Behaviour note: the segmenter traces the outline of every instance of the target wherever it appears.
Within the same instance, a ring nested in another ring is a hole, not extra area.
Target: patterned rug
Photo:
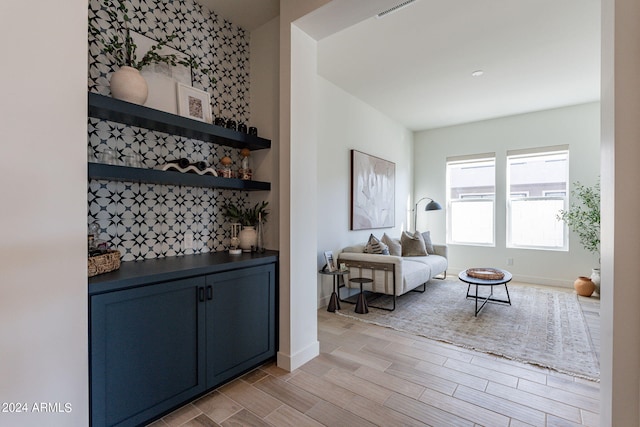
[[[344,316],[467,348],[555,370],[575,376],[598,381],[600,372],[599,363],[577,295],[549,288],[510,284],[509,291],[512,305],[488,303],[478,315],[474,317],[475,300],[465,298],[467,286],[454,278],[445,280],[433,280],[427,284],[425,293],[411,292],[398,298],[396,310],[391,312],[369,307],[369,314],[356,314],[352,304],[341,303],[342,309],[336,312]],[[369,304],[387,306],[391,300],[389,296],[382,296],[375,301],[368,299]],[[504,285],[494,288],[494,298],[505,299]],[[486,290],[481,287],[479,293]]]

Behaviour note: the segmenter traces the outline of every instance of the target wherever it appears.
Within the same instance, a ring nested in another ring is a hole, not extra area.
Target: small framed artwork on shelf
[[[337,271],[336,270],[336,266],[333,255],[332,251],[325,251],[324,254],[326,265],[326,271],[331,272]]]
[[[210,93],[206,92],[178,82],[177,85],[178,109],[178,114],[181,116],[209,123],[212,121],[211,116]]]

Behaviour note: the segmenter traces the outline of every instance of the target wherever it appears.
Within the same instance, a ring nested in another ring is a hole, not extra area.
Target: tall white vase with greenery
[[[142,105],[146,102],[148,95],[148,86],[146,81],[137,68],[127,66],[123,66],[113,73],[110,80],[110,87],[112,95],[114,98],[137,104]]]
[[[94,40],[102,44],[104,53],[114,61],[117,66],[121,67],[113,73],[110,84],[113,97],[119,99],[144,105],[147,97],[147,86],[146,82],[139,72],[143,67],[153,64],[162,63],[174,66],[179,64],[189,67],[193,70],[201,69],[201,71],[209,76],[212,84],[216,82],[211,69],[201,68],[199,62],[190,56],[180,57],[173,53],[162,53],[162,48],[166,46],[176,38],[177,34],[171,34],[155,43],[139,60],[136,55],[137,46],[131,35],[131,15],[126,4],[125,0],[104,0],[103,5],[103,10],[106,14],[110,28],[106,29],[99,28],[98,21],[103,15],[91,16],[89,20],[89,30],[90,40]]]
[[[588,251],[599,255],[600,243],[600,187],[599,182],[592,186],[587,186],[583,185],[579,182],[574,182],[574,190],[571,190],[572,201],[568,210],[561,210],[556,218],[565,222],[572,232],[577,234],[583,247]],[[591,279],[596,286],[596,290],[600,295],[600,268],[593,268]]]

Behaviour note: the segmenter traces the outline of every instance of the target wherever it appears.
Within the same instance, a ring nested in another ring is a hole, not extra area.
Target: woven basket
[[[119,251],[114,250],[101,255],[94,256],[88,258],[88,277],[92,277],[101,274],[116,270],[120,268],[120,259],[121,255]]]
[[[466,270],[466,274],[471,277],[488,280],[498,280],[504,278],[504,274],[499,270],[492,268],[471,268]]]

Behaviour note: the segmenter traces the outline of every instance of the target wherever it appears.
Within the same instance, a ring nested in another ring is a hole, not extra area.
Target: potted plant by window
[[[579,182],[574,182],[574,188],[571,193],[573,199],[568,210],[561,210],[557,216],[558,220],[564,221],[572,232],[576,233],[583,247],[588,251],[599,255],[600,245],[600,189],[599,182],[590,187],[583,185]],[[594,268],[592,271],[591,280],[594,284],[597,292],[600,293],[600,268]]]
[[[158,63],[164,63],[172,66],[181,65],[187,66],[194,70],[200,69],[200,65],[193,57],[179,57],[175,54],[163,54],[159,53],[161,49],[176,38],[176,34],[171,34],[155,43],[139,60],[136,54],[137,46],[131,35],[130,24],[131,20],[125,0],[105,0],[103,12],[106,13],[111,29],[106,31],[101,30],[97,25],[98,15],[90,17],[89,24],[89,35],[103,45],[103,51],[112,57],[115,62],[120,68],[113,73],[110,80],[110,86],[113,97],[122,100],[143,105],[147,98],[148,90],[146,81],[140,74],[140,70],[145,66]],[[212,82],[216,83],[211,70],[202,67],[201,71],[210,76]]]
[[[245,253],[262,246],[262,242],[258,243],[259,231],[255,227],[262,227],[269,213],[267,208],[268,202],[264,201],[257,203],[252,207],[245,209],[240,208],[233,204],[228,204],[223,207],[223,215],[233,223],[240,223],[243,227],[239,234],[239,246]]]

